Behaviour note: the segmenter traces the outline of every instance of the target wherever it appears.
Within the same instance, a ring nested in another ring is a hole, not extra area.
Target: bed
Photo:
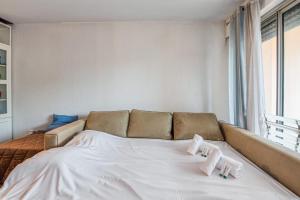
[[[39,152],[44,150],[44,135],[42,131],[39,131],[21,138],[20,138],[0,144],[0,185],[2,185],[10,173],[17,165],[21,163],[25,160],[33,156]]]
[[[141,199],[147,200],[160,199],[216,199],[220,200],[245,199],[268,199],[272,200],[299,199],[298,197],[235,150],[224,141],[208,141],[219,146],[224,154],[244,163],[244,168],[240,177],[236,179],[232,177],[224,179],[219,176],[217,170],[209,177],[202,174],[198,164],[204,160],[200,155],[192,156],[187,154],[186,149],[192,140],[180,140],[144,139],[124,138],[98,131],[86,130],[76,135],[72,140],[62,147],[56,148],[41,152],[17,166],[9,176],[0,191],[0,199],[22,199],[26,200],[43,199]]]

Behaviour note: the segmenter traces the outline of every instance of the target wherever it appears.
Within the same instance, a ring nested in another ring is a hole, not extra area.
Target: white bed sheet
[[[187,154],[186,150],[191,140],[179,141],[156,140],[150,139],[136,139],[122,138],[95,131],[83,131],[64,147],[43,151],[19,165],[12,171],[0,191],[0,199],[22,199],[26,200],[43,199],[107,199],[111,200],[118,199],[141,199],[148,200],[168,199],[175,200],[190,199],[237,200],[250,199],[278,200],[293,199],[299,199],[298,197],[243,157],[224,142],[212,142],[220,147],[224,154],[244,163],[244,168],[239,178],[221,179],[216,169],[212,176],[208,177],[201,173],[198,165],[203,159],[200,155],[192,156]]]

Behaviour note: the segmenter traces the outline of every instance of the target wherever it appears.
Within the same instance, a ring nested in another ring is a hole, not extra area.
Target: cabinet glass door
[[[11,103],[11,27],[4,24],[0,22],[0,142],[6,141],[12,139],[12,121],[11,110],[12,112]]]
[[[7,101],[8,103],[7,98],[7,52],[5,49],[1,49],[0,47],[0,115],[3,114],[7,114],[7,106],[8,108]]]
[[[0,114],[6,114],[7,112],[7,85],[5,84],[0,84]]]
[[[6,80],[6,69],[7,65],[5,64],[7,64],[6,59],[7,61],[7,52],[5,50],[1,49],[0,50],[0,80]]]
[[[10,45],[10,29],[9,27],[2,24],[0,24],[0,43],[8,45]]]

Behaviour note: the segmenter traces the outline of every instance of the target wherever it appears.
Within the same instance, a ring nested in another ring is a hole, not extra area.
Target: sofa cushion
[[[168,112],[156,112],[148,111],[136,110],[132,110],[131,114],[130,115],[130,119],[128,131],[128,137],[141,138],[146,138],[167,139],[171,139],[172,137],[171,133],[172,123],[172,114]]]
[[[123,137],[126,137],[126,134],[128,125],[129,115],[129,111],[127,110],[123,110],[125,111],[93,111],[89,113],[87,120],[85,129],[88,130],[93,130],[105,132],[115,135]]]
[[[51,130],[65,125],[69,123],[71,123],[78,120],[78,115],[63,115],[53,114],[53,120],[51,124],[47,127],[46,131],[50,131]]]
[[[173,121],[174,139],[192,139],[194,135],[194,134],[198,134],[202,136],[204,139],[209,140],[224,140],[223,136],[220,129],[216,116],[212,113],[192,113],[176,112],[174,113],[173,114]]]

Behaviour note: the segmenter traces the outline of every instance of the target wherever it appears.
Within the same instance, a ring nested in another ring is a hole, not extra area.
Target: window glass
[[[283,106],[284,117],[298,119],[300,119],[300,3],[283,13],[283,46],[284,48],[283,53],[284,67],[283,65],[284,77],[284,108]]]
[[[263,61],[264,81],[265,85],[264,86],[265,91],[266,111],[268,114],[272,114],[275,115],[276,113],[277,83],[277,19],[273,18],[266,23],[262,25],[262,55]]]

